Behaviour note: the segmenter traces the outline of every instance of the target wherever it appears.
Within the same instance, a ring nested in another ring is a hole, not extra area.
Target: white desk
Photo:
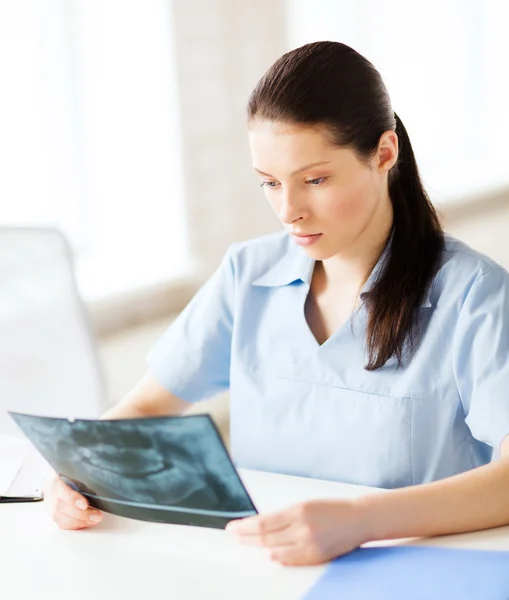
[[[270,560],[263,548],[240,545],[232,535],[220,530],[140,522],[106,514],[102,523],[93,529],[81,531],[62,531],[51,521],[44,503],[0,505],[0,595],[5,598],[15,598],[83,600],[122,600],[160,598],[175,600],[271,600],[293,600],[301,597],[312,585],[323,571],[324,566],[304,567],[284,567]],[[329,482],[251,471],[240,470],[240,474],[260,512],[271,511],[306,499],[351,496],[365,493],[370,489]],[[482,532],[424,540],[420,544],[483,549],[509,550],[509,527]]]

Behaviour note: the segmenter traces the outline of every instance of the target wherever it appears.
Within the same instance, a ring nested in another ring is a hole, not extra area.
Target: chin
[[[318,261],[322,261],[326,260],[337,254],[332,251],[328,251],[325,249],[321,249],[317,247],[306,247],[302,250],[311,258]]]

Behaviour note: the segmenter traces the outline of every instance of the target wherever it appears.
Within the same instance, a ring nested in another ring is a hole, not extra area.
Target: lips
[[[294,233],[290,233],[295,239],[296,243],[301,246],[308,246],[313,244],[320,239],[322,235],[321,233],[317,234],[310,234]]]

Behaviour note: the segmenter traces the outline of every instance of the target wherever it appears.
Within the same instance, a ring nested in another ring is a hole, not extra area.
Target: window
[[[290,48],[294,48],[308,42],[329,39],[346,43],[368,58],[380,72],[391,96],[393,107],[403,121],[411,139],[425,184],[433,200],[439,202],[451,202],[509,185],[508,156],[506,141],[509,136],[509,119],[505,118],[509,97],[509,81],[505,60],[509,53],[509,37],[506,32],[509,19],[509,4],[504,0],[462,0],[415,2],[400,0],[360,0],[353,2],[346,0],[287,0]]]
[[[67,233],[74,245],[80,286],[86,299],[92,300],[181,275],[187,267],[182,168],[180,161],[176,72],[172,42],[171,3],[164,0],[129,2],[115,0],[17,0],[0,4],[0,74],[3,92],[0,98],[0,158],[2,167],[0,222],[4,224],[51,224],[59,226]]]

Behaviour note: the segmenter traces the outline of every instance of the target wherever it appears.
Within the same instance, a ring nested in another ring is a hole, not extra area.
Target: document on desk
[[[427,600],[431,599],[464,600],[509,600],[509,552],[457,549],[417,546],[391,546],[389,547],[362,548],[331,562],[323,575],[310,590],[303,600],[329,600],[341,598],[354,598],[358,600]]]
[[[91,506],[122,516],[150,521],[225,529],[227,522],[258,513],[230,458],[218,431],[209,415],[198,415],[111,420],[65,419],[10,413],[20,428],[65,482],[88,498]]]
[[[41,487],[45,474],[49,471],[49,466],[39,453],[28,440],[19,436],[1,434],[0,439],[0,496],[13,496],[36,497],[41,495]]]

